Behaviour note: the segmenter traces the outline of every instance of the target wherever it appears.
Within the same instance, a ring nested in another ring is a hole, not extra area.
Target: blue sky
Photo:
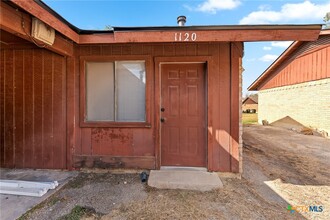
[[[44,2],[71,23],[76,26],[82,29],[104,29],[106,25],[117,26],[176,26],[176,18],[180,15],[185,15],[188,19],[186,25],[225,25],[248,24],[322,24],[324,15],[330,11],[330,0],[307,1],[301,0],[293,0],[289,1],[279,0],[262,1],[258,0],[193,0],[189,1],[181,0],[149,0],[145,1],[137,0],[124,1],[114,0],[100,0],[96,1],[88,0],[44,0]],[[291,42],[254,42],[250,43],[245,43],[245,55],[243,61],[244,68],[243,79],[243,94],[246,94],[246,89],[277,57],[289,46]]]

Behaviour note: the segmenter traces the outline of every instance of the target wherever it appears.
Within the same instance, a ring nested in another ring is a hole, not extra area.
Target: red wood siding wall
[[[1,167],[17,168],[50,168],[55,169],[62,168],[66,168],[66,79],[66,61],[64,57],[55,54],[44,49],[8,49],[1,50],[0,71],[0,163]]]
[[[91,55],[113,55],[117,56],[138,55],[150,55],[154,61],[154,57],[186,57],[203,56],[210,56],[210,63],[208,63],[208,133],[208,166],[209,170],[239,172],[238,165],[239,107],[239,57],[242,53],[242,49],[241,44],[219,43],[189,43],[185,44],[181,43],[171,43],[169,44],[123,44],[88,46],[78,46],[76,51],[77,53],[72,69],[75,75],[69,75],[70,78],[76,82],[74,88],[69,88],[68,93],[74,92],[79,95],[79,57]],[[79,98],[75,96],[73,109],[75,109],[68,118],[75,118],[75,129],[74,166],[79,167],[85,166],[116,167],[155,168],[157,162],[155,156],[157,148],[156,143],[157,131],[156,114],[154,93],[160,89],[155,87],[154,77],[150,77],[152,88],[151,102],[152,106],[150,110],[151,118],[151,128],[81,128],[79,125]],[[146,72],[153,75],[159,74],[152,68],[153,72]],[[231,63],[231,59],[236,61]]]
[[[305,82],[328,78],[330,77],[330,38],[329,34],[324,36],[320,36],[319,40],[315,42],[307,42],[302,46],[278,69],[274,72],[264,84],[260,86],[260,90],[295,84]]]

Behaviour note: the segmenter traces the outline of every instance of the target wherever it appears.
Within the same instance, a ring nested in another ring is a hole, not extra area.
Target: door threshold
[[[160,170],[175,170],[190,171],[200,171],[207,172],[207,168],[203,167],[194,167],[178,166],[162,166],[161,165]]]

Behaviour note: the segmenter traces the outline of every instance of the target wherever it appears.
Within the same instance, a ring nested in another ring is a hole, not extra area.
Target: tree
[[[326,14],[323,20],[325,23],[323,27],[323,29],[330,29],[330,12],[326,13]]]
[[[106,25],[105,28],[105,30],[113,30],[113,27],[110,25]]]

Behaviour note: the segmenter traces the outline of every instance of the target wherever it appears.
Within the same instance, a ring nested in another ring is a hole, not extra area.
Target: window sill
[[[107,127],[110,128],[151,128],[151,123],[147,122],[104,122],[92,121],[88,122],[82,121],[84,122],[80,122],[80,127],[83,127],[98,128],[98,127],[103,128]]]

